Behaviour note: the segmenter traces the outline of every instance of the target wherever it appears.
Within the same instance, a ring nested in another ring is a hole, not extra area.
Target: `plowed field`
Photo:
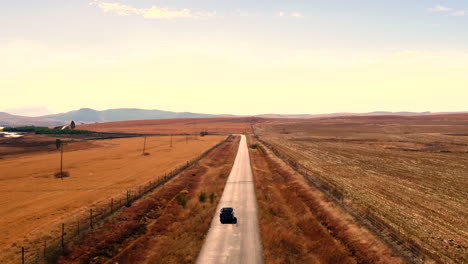
[[[438,117],[409,118],[395,117],[364,117],[277,121],[256,125],[256,131],[261,137],[312,175],[321,179],[343,196],[343,201],[362,213],[374,215],[399,232],[402,237],[409,238],[440,262],[453,263],[466,263],[468,243],[468,138],[465,133],[468,129],[468,115],[458,115],[452,119],[450,115]]]

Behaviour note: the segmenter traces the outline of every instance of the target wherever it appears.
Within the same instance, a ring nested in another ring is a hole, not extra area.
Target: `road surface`
[[[263,259],[258,222],[257,204],[254,189],[254,185],[246,138],[243,134],[235,161],[211,224],[207,237],[197,260],[198,264],[210,264],[233,263],[240,264],[263,263]],[[222,207],[233,207],[238,221],[237,224],[221,224],[219,220],[219,212]]]

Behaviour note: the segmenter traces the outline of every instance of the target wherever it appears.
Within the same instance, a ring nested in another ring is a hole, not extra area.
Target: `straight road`
[[[263,258],[259,232],[257,203],[254,189],[254,185],[246,138],[243,134],[235,161],[211,224],[207,237],[196,262],[202,264],[240,263],[239,264],[263,263]],[[219,218],[219,212],[222,207],[233,207],[237,220],[237,224],[221,224]]]

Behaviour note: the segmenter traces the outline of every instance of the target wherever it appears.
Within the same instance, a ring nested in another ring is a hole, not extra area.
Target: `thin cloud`
[[[105,12],[113,12],[118,15],[123,16],[128,16],[134,14],[139,15],[145,18],[150,19],[171,19],[190,18],[194,19],[213,18],[217,16],[215,12],[198,12],[194,13],[189,9],[185,9],[175,10],[167,8],[163,8],[153,4],[150,8],[136,8],[131,6],[118,3],[110,2],[99,2],[95,0],[89,4],[91,5],[95,5]]]
[[[291,14],[286,14],[285,12],[281,11],[276,14],[277,17],[288,17],[297,18],[301,18],[305,17],[300,13],[298,12],[289,13]]]
[[[464,16],[465,15],[465,11],[463,10],[459,10],[461,11],[457,11],[450,14],[453,16]]]
[[[100,8],[105,12],[113,11],[114,12],[119,15],[123,16],[127,16],[131,14],[132,13],[140,13],[141,11],[140,9],[134,8],[133,7],[117,3],[101,2],[103,3],[98,3],[98,7]]]
[[[454,9],[441,5],[437,5],[431,8],[428,8],[428,11],[433,12],[446,12],[451,11]]]
[[[261,14],[256,12],[252,12],[240,10],[241,9],[236,9],[236,12],[238,16],[243,17],[257,17],[261,16]]]
[[[160,8],[155,5],[152,6],[152,7],[148,9],[144,9],[140,10],[141,14],[146,18],[155,19],[164,19],[183,18],[193,18],[194,16],[191,10],[187,9],[177,10],[174,11],[167,8]]]
[[[301,13],[295,12],[296,13],[292,13],[291,16],[292,17],[299,18],[303,18],[303,15]]]

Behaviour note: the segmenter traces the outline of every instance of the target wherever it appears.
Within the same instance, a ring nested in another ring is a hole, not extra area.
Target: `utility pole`
[[[143,152],[142,155],[145,155],[146,141],[146,135],[144,138]]]
[[[60,168],[60,172],[61,180],[63,180],[63,145],[65,144],[61,144],[61,157]]]

